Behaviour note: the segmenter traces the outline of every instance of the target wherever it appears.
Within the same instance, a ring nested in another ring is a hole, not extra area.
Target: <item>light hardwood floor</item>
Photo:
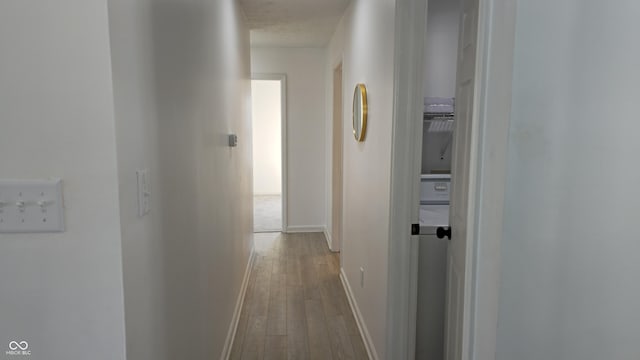
[[[338,359],[368,359],[367,354],[339,277],[339,255],[329,252],[323,233],[291,234],[272,234],[256,234],[256,259],[249,283],[231,354],[231,359],[314,359],[323,360]]]

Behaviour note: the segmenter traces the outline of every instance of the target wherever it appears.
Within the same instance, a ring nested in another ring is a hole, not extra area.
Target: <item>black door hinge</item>
[[[411,235],[419,235],[420,231],[420,225],[418,224],[412,224],[411,227]]]

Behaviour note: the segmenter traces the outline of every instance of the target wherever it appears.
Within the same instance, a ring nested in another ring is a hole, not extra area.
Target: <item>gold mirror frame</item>
[[[352,115],[353,119],[352,125],[354,137],[358,143],[364,141],[367,127],[368,110],[366,86],[361,83],[356,85],[354,92],[353,103]],[[359,119],[357,119],[357,109],[360,110],[360,114]],[[357,127],[357,123],[361,124],[360,125],[360,131],[358,134]],[[358,95],[360,96],[360,101],[357,103]],[[359,109],[355,107],[359,105]]]

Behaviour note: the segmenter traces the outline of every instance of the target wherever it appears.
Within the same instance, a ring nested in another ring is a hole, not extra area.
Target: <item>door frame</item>
[[[344,212],[340,210],[339,238],[335,239],[333,235],[336,234],[334,219],[334,211],[336,207],[334,202],[335,198],[334,178],[336,169],[340,169],[341,195],[339,199],[341,209],[344,203],[344,143],[344,79],[343,56],[341,55],[331,66],[332,81],[331,88],[331,95],[332,99],[331,106],[332,115],[330,135],[331,142],[330,157],[330,185],[330,206],[328,206],[331,219],[331,227],[330,236],[327,236],[329,249],[333,252],[339,252],[342,250],[343,235],[343,220]],[[339,164],[334,164],[335,146],[336,125],[335,92],[335,74],[340,68],[340,98],[341,109],[339,110],[340,118],[339,131],[339,141],[341,145],[340,154],[340,160]]]
[[[269,80],[280,81],[281,85],[281,175],[282,215],[282,232],[288,232],[288,211],[287,207],[288,191],[288,175],[287,134],[287,116],[288,112],[287,103],[287,83],[286,74],[278,73],[252,73],[251,80]]]
[[[500,246],[502,239],[506,169],[511,106],[511,94],[516,12],[516,0],[479,0],[478,41],[476,64],[476,78],[473,118],[476,123],[470,140],[476,145],[472,152],[473,171],[470,175],[473,209],[468,209],[476,224],[469,231],[467,242],[467,280],[465,284],[464,342],[470,358],[462,360],[495,360],[500,273]],[[387,358],[400,359],[413,359],[415,355],[415,319],[417,304],[418,236],[411,235],[410,224],[419,222],[419,210],[422,137],[422,122],[409,119],[421,119],[423,110],[422,87],[427,6],[427,0],[397,0],[396,13],[394,88],[394,114],[392,140],[391,194],[391,211],[389,237],[387,336]]]

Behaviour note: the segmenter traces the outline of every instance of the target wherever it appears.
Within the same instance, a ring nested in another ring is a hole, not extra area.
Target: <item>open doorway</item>
[[[449,228],[450,201],[452,177],[452,157],[455,114],[456,78],[459,36],[460,5],[459,1],[441,0],[429,0],[428,6],[423,67],[423,113],[421,117],[423,124],[421,173],[420,178],[420,210],[419,214],[420,228],[418,260],[418,272],[415,359],[445,359],[445,324],[447,281],[447,256],[449,240],[438,236],[438,228]]]
[[[491,358],[495,348],[500,262],[499,246],[502,230],[505,165],[509,124],[515,8],[501,0],[460,0],[451,15],[459,15],[456,54],[455,100],[451,101],[450,95],[439,90],[435,96],[445,96],[434,102],[425,101],[421,89],[425,66],[437,59],[425,59],[425,40],[429,40],[428,27],[437,23],[437,19],[426,20],[429,14],[435,15],[441,4],[436,0],[407,0],[408,5],[400,10],[397,17],[402,19],[396,34],[396,68],[408,70],[396,77],[395,118],[403,120],[394,122],[391,206],[394,210],[390,223],[392,238],[405,238],[410,241],[392,241],[390,246],[389,285],[390,331],[387,353],[392,358],[438,358],[450,360],[477,358]],[[422,189],[432,191],[428,196],[450,191],[448,219],[441,224],[420,224]],[[420,252],[427,234],[421,234],[424,226],[434,242],[442,240],[440,251],[430,252],[420,260]],[[451,181],[421,181],[421,169],[429,172],[428,176],[441,176],[450,169]],[[433,286],[419,296],[421,279],[426,280],[434,279]],[[434,163],[423,163],[423,149],[436,156]],[[430,143],[437,146],[422,146],[425,133],[432,138]],[[415,345],[430,340],[429,349],[420,349]],[[440,72],[424,79],[432,83]],[[423,319],[426,323],[416,324],[416,316]],[[429,272],[434,278],[426,277],[419,272]],[[447,111],[424,111],[430,107]],[[434,306],[431,312],[425,313],[426,306]],[[439,147],[438,137],[447,145]],[[427,325],[427,329],[415,329],[421,325]],[[441,50],[429,51],[438,56]],[[413,223],[411,227],[406,226],[408,219]]]
[[[255,75],[252,80],[253,173],[254,213],[254,232],[258,233],[269,232],[280,232],[286,230],[286,187],[285,176],[286,172],[285,149],[286,130],[285,117],[285,80],[283,75]]]

